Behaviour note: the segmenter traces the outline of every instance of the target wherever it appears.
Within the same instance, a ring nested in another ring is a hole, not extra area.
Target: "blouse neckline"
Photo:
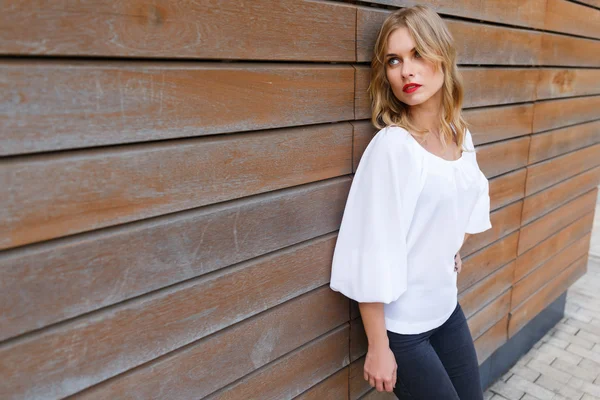
[[[461,155],[458,159],[454,160],[448,160],[437,155],[432,153],[423,147],[413,136],[409,131],[408,134],[410,137],[419,148],[426,153],[435,158],[444,162],[452,164],[457,163],[458,163],[463,160],[464,156],[464,152],[465,151],[461,150]]]

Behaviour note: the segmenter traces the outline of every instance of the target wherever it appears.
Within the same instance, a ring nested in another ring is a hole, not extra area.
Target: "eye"
[[[399,59],[395,57],[390,57],[392,58],[388,59],[388,65],[393,66],[398,64],[399,63]]]
[[[420,54],[421,53],[419,53],[415,51],[415,57],[418,58],[422,58]]]

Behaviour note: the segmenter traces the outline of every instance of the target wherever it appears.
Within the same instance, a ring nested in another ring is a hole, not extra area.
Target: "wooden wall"
[[[469,321],[481,363],[585,272],[600,166],[600,2],[592,0],[577,3],[564,0],[416,1],[307,1],[293,0],[189,1],[179,0],[74,2],[29,0],[17,2],[0,1],[0,348],[0,399],[43,398],[245,399],[371,399],[391,397],[372,391],[361,375],[366,343],[356,304],[328,289],[330,262],[353,171],[374,131],[369,122],[368,86],[371,51],[380,23],[395,6],[430,3],[443,15],[457,42],[467,95],[465,105],[482,169],[490,180],[493,229],[470,238],[463,248],[464,266],[459,278],[460,300]]]

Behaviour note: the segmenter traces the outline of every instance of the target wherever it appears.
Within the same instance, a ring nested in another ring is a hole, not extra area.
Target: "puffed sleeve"
[[[402,128],[393,127],[380,130],[373,138],[363,154],[352,183],[347,200],[333,256],[330,287],[346,296],[359,302],[379,302],[388,304],[398,299],[407,287],[407,232],[422,184],[422,172],[419,166],[419,159],[411,149],[407,140],[408,132]]]
[[[466,233],[471,234],[480,233],[489,229],[492,227],[490,219],[490,207],[489,182],[483,173],[479,168],[475,153],[473,158],[478,170],[478,196],[470,215],[466,230]],[[474,148],[471,133],[467,130],[465,141],[468,147],[472,149]]]

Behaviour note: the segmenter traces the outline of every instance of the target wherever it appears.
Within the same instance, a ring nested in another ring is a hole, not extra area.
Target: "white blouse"
[[[462,245],[465,233],[479,233],[491,228],[489,187],[487,178],[478,167],[471,134],[467,129],[464,148],[472,151],[464,151],[458,160],[446,160],[431,153],[419,144],[407,130],[394,126],[381,129],[372,139],[363,154],[353,180],[347,200],[332,262],[331,289],[359,302],[384,302],[386,328],[395,333],[412,334],[425,332],[444,324],[457,306],[457,274],[454,270],[454,257]]]

